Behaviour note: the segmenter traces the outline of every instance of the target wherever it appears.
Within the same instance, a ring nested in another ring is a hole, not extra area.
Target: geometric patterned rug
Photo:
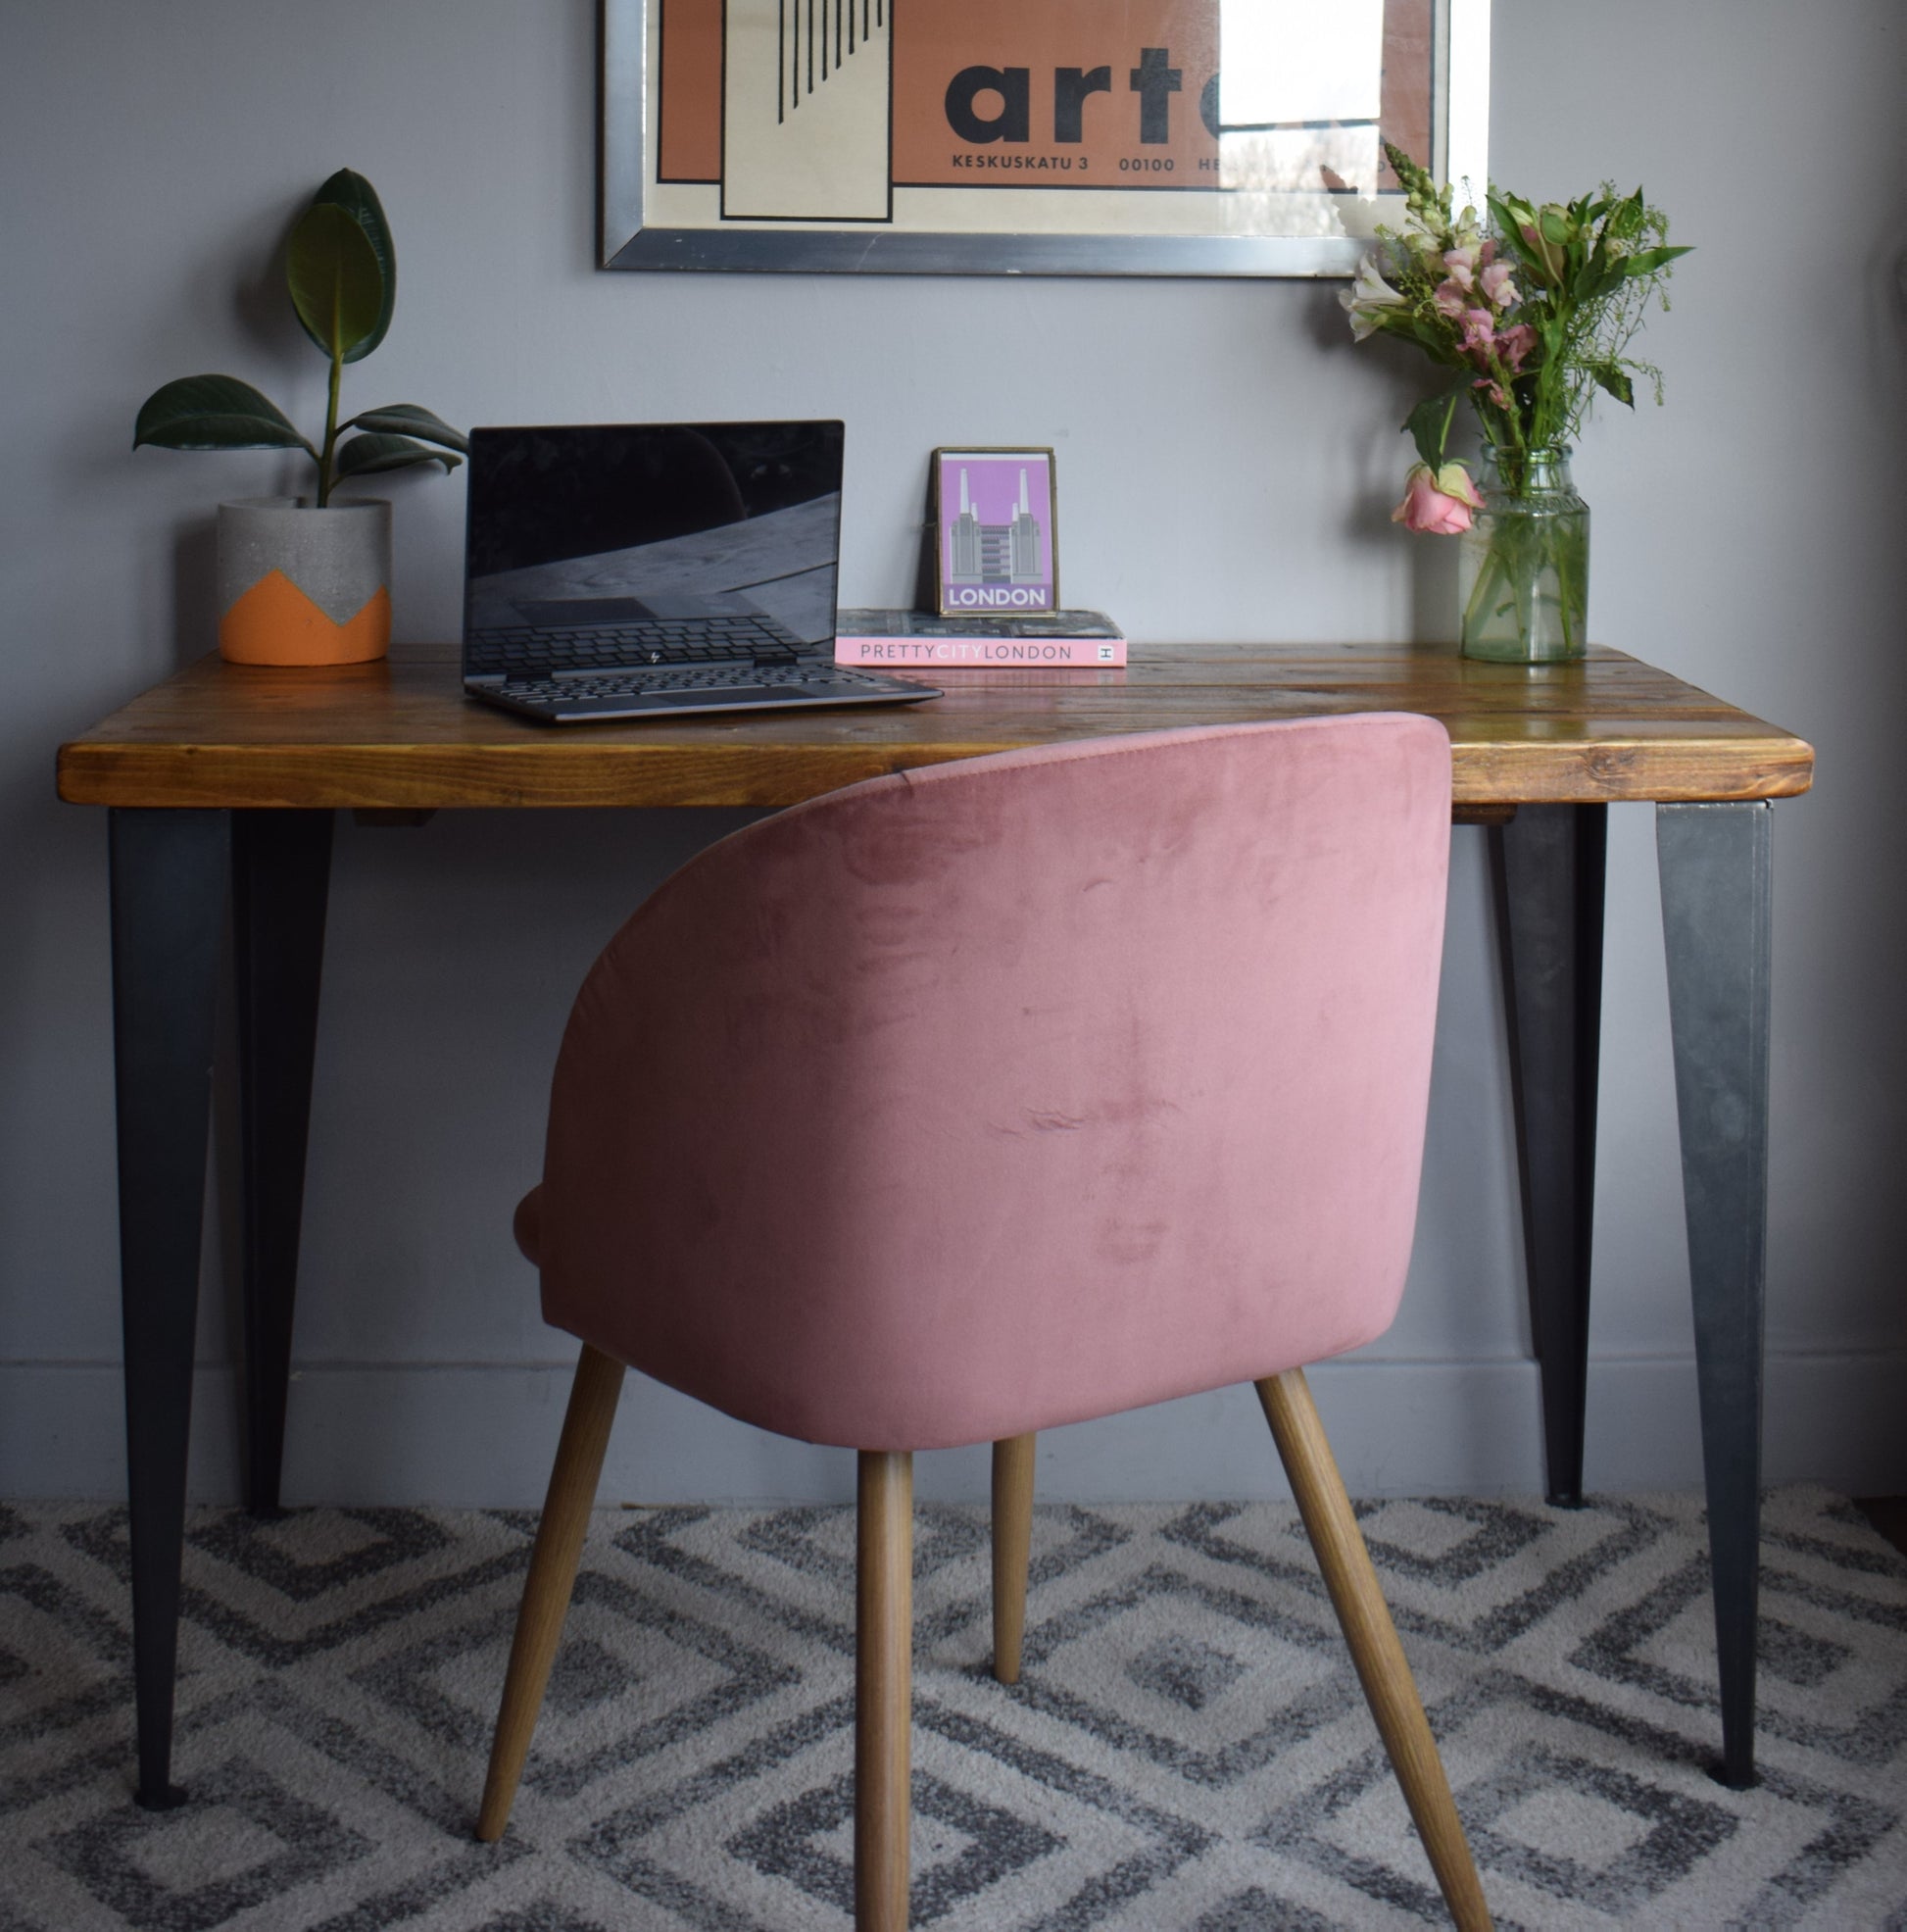
[[[504,1843],[483,1848],[470,1835],[533,1517],[525,1512],[319,1509],[265,1525],[226,1510],[189,1517],[174,1771],[194,1802],[159,1815],[131,1805],[131,1709],[122,1510],[0,1505],[0,1931],[254,1932],[796,1932],[850,1923],[854,1516],[840,1508],[599,1511],[526,1779]],[[1707,1775],[1718,1742],[1705,1540],[1698,1497],[1626,1496],[1567,1513],[1521,1501],[1379,1502],[1358,1512],[1429,1709],[1498,1925],[1907,1927],[1907,1565],[1847,1503],[1814,1487],[1771,1491],[1764,1519],[1758,1789],[1733,1794]],[[1038,1512],[1022,1684],[992,1681],[985,1511],[924,1505],[916,1514],[913,1924],[996,1932],[1233,1932],[1439,1923],[1441,1907],[1291,1506],[1043,1507]]]

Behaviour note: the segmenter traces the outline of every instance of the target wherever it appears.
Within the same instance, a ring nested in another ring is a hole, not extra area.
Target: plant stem
[[[327,508],[333,480],[332,464],[337,432],[337,422],[342,366],[342,358],[334,352],[330,368],[325,433],[318,465],[318,485],[317,508]]]
[[[1496,544],[1491,543],[1487,548],[1475,582],[1461,618],[1461,633],[1465,638],[1481,636],[1498,581],[1503,577],[1503,566]]]

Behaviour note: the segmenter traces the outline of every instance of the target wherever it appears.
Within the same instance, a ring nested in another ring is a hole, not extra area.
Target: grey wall
[[[4,234],[0,607],[0,1493],[108,1495],[122,1487],[103,816],[53,801],[55,745],[211,644],[210,507],[280,482],[278,458],[128,452],[134,408],[164,378],[215,368],[251,377],[308,421],[322,409],[321,366],[288,321],[269,260],[289,219],[319,177],[345,164],[373,178],[393,219],[403,271],[396,324],[348,401],[420,400],[459,422],[840,414],[851,425],[843,591],[851,604],[904,600],[926,450],[939,441],[1052,443],[1060,455],[1069,598],[1111,609],[1138,640],[1434,636],[1449,628],[1451,554],[1386,521],[1407,453],[1394,427],[1424,372],[1406,357],[1350,348],[1331,284],[637,277],[593,269],[596,26],[587,1],[5,0],[0,19]],[[1595,511],[1595,631],[1807,736],[1821,754],[1820,789],[1778,811],[1768,1470],[1872,1491],[1907,1489],[1907,1313],[1903,1313],[1899,807],[1903,572],[1897,503],[1904,395],[1902,16],[1892,0],[1812,5],[1497,0],[1491,172],[1540,198],[1638,176],[1697,248],[1643,346],[1669,372],[1670,406],[1591,426],[1577,471]],[[527,1502],[540,1495],[568,1367],[507,1236],[510,1206],[536,1171],[547,1075],[570,993],[593,952],[649,886],[724,818],[468,815],[406,832],[339,831],[287,1486],[291,1498]],[[1315,1379],[1354,1490],[1534,1490],[1540,1476],[1480,832],[1458,831],[1425,1197],[1412,1289],[1391,1337]],[[1693,1482],[1699,1468],[1650,813],[1613,811],[1589,1481],[1602,1488]],[[1048,1497],[1277,1493],[1255,1404],[1224,1396],[1055,1434],[1043,1445]],[[778,1444],[647,1387],[627,1396],[605,1497],[842,1496],[848,1459]],[[399,637],[456,633],[462,480],[396,478]],[[229,1293],[218,1243],[208,1256],[194,1488],[233,1492]],[[924,1459],[925,1494],[978,1494],[978,1455]]]

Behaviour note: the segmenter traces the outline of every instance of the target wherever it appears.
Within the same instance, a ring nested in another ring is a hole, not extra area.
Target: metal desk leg
[[[1765,803],[1658,806],[1657,825],[1713,1576],[1724,1740],[1723,1782],[1739,1789],[1753,1784],[1766,1218],[1771,950],[1771,812]]]
[[[1515,1108],[1530,1309],[1541,1385],[1547,1500],[1553,1506],[1581,1506],[1587,1381],[1604,909],[1606,806],[1523,805],[1509,823],[1490,829]]]
[[[219,811],[114,809],[109,823],[120,1222],[140,1805],[163,1809],[183,1800],[169,1778],[185,1486],[209,1120],[215,996],[224,899],[228,829]]]
[[[313,1071],[333,822],[329,811],[241,810],[232,814],[232,882],[243,1155],[246,1507],[256,1516],[278,1511]]]

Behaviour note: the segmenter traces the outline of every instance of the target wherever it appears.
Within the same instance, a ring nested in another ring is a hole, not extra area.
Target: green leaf
[[[382,281],[382,292],[377,320],[371,331],[345,358],[346,362],[361,360],[380,344],[388,330],[394,310],[396,287],[395,250],[386,217],[373,187],[364,176],[343,168],[321,184],[314,197],[314,202],[342,207],[360,224],[376,257]]]
[[[354,360],[377,329],[383,296],[383,278],[373,247],[352,213],[333,203],[317,202],[301,217],[291,235],[286,275],[294,307],[308,335],[327,357],[337,361]]]
[[[206,374],[173,380],[153,393],[140,408],[135,424],[134,448],[146,443],[184,451],[258,448],[297,448],[318,455],[274,404],[250,385],[226,374]]]
[[[1634,409],[1633,381],[1618,364],[1610,362],[1591,365],[1590,372],[1597,385],[1619,401]]]
[[[1645,275],[1656,272],[1670,262],[1692,251],[1692,246],[1665,246],[1642,251],[1622,259],[1622,272],[1629,277]]]
[[[1453,361],[1452,334],[1447,325],[1435,325],[1415,317],[1407,317],[1400,323],[1394,325],[1393,332],[1407,335],[1416,341],[1437,362],[1447,364]]]
[[[1526,266],[1540,272],[1543,272],[1543,258],[1540,249],[1525,237],[1523,230],[1527,226],[1535,230],[1536,214],[1528,205],[1509,198],[1491,195],[1488,201],[1500,241]]]
[[[362,434],[343,444],[336,452],[335,472],[339,480],[352,475],[389,471],[427,462],[441,463],[447,473],[460,464],[461,458],[445,451],[431,448],[401,435],[381,434]]]
[[[366,411],[353,418],[340,427],[407,434],[461,452],[468,452],[468,438],[421,406],[407,404],[396,404]]]
[[[1426,398],[1411,411],[1402,426],[1412,437],[1422,462],[1435,471],[1442,466],[1449,426],[1462,390],[1453,389],[1443,394]]]

